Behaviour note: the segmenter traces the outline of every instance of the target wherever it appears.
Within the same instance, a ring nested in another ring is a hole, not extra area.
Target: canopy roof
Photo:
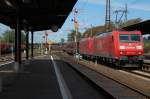
[[[148,21],[145,21],[132,25],[125,27],[122,29],[129,30],[139,30],[144,34],[149,34],[150,32],[150,20],[146,20]]]
[[[14,28],[16,24],[16,18],[18,14],[21,21],[21,28],[23,29],[24,24],[30,27],[33,31],[37,31],[51,29],[51,26],[58,26],[59,29],[62,26],[70,12],[75,4],[77,0],[0,0],[0,23],[2,23],[11,27],[12,28]]]

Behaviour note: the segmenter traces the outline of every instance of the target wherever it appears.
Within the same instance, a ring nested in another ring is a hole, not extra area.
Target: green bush
[[[145,40],[144,43],[144,49],[145,53],[150,53],[150,40]]]

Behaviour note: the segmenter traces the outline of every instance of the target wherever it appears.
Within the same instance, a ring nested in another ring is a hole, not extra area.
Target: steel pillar
[[[19,62],[17,63],[21,64],[21,29],[20,20],[19,16],[17,16],[16,23],[15,36],[15,62]]]
[[[0,77],[0,94],[2,91],[2,77]]]
[[[19,15],[17,15],[16,20],[15,34],[15,58],[14,67],[13,67],[15,71],[15,72],[19,72],[19,71],[21,64],[21,22],[20,24],[21,19],[20,19]]]
[[[17,29],[16,27],[15,30],[15,49],[14,47],[15,51],[14,49],[15,55],[14,57],[16,58],[14,58],[16,63],[17,61]],[[17,27],[17,25],[15,26]]]
[[[26,31],[26,58],[28,61],[29,57],[29,31]]]
[[[33,44],[34,38],[33,31],[31,31],[31,58],[33,58]]]

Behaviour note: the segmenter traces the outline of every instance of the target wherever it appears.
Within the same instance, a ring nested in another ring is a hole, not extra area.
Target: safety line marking
[[[54,68],[56,75],[59,86],[61,93],[61,94],[63,98],[64,99],[73,99],[68,87],[67,86],[63,77],[57,65],[52,56],[51,57],[51,58]]]

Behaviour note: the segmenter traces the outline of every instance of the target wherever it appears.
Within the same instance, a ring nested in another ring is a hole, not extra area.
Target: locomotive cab
[[[142,63],[144,50],[143,52],[143,39],[141,33],[138,31],[133,31],[129,32],[129,31],[127,32],[122,32],[118,33],[118,49],[119,47],[118,51],[119,49],[118,54],[119,58],[122,63],[138,64],[140,64],[141,66]]]
[[[91,38],[85,38],[81,40],[80,39],[79,46],[79,52],[83,57],[85,59],[90,59],[96,61],[100,63],[109,63],[113,64],[118,67],[141,67],[143,63],[143,52],[144,54],[143,47],[143,39],[140,31],[117,31],[119,30],[105,33],[100,33],[97,35]]]

